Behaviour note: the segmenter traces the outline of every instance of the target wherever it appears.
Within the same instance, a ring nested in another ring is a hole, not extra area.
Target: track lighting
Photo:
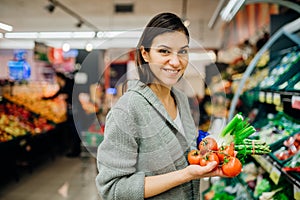
[[[88,21],[72,10],[68,7],[57,0],[48,0],[50,4],[47,6],[46,7],[49,12],[53,12],[56,6],[57,7],[58,7],[67,13],[75,18],[79,21],[76,25],[76,27],[80,28],[83,24],[92,29],[94,30],[92,31],[98,31],[98,28],[94,25]]]
[[[54,4],[50,2],[45,8],[50,12],[48,13],[53,13],[55,9],[55,5]]]

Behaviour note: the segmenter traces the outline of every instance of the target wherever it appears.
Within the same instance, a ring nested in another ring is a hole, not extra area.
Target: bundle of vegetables
[[[247,122],[241,114],[237,113],[234,117],[225,127],[222,131],[221,133],[221,137],[225,138],[225,144],[227,143],[228,144],[233,143],[234,145],[234,150],[237,151],[237,156],[241,159],[242,159],[249,155],[260,155],[267,154],[271,152],[269,145],[262,141],[261,140],[249,139],[249,136],[256,132],[256,129]]]
[[[209,135],[203,138],[198,144],[197,149],[194,149],[189,152],[188,157],[189,164],[194,164],[198,165],[205,166],[210,162],[216,162],[226,176],[231,177],[235,177],[241,172],[244,159],[247,155],[260,155],[272,152],[267,144],[258,140],[254,140],[247,138],[251,135],[256,131],[254,127],[249,124],[243,117],[241,114],[236,114],[234,118],[227,124],[221,134],[222,137],[225,138],[225,142],[219,145],[215,139]]]
[[[208,163],[212,162],[216,162],[218,166],[215,168],[220,168],[226,176],[230,177],[234,177],[238,175],[242,170],[242,164],[239,159],[235,157],[233,143],[227,147],[225,148],[218,148],[218,144],[217,144],[216,140],[208,135],[209,136],[204,137],[199,144],[197,149],[194,149],[189,152],[188,156],[188,160],[189,164],[194,165],[206,166]]]

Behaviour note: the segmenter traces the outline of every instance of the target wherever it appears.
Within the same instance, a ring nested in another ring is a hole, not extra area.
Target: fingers
[[[204,170],[202,171],[210,172],[217,167],[217,162],[215,161],[211,162],[210,161],[207,165],[202,168]]]

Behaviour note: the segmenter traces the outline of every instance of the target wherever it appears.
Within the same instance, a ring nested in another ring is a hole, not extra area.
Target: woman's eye
[[[178,54],[183,55],[184,55],[188,54],[188,50],[187,49],[183,49],[179,51]]]
[[[159,49],[159,53],[163,54],[164,55],[169,55],[170,53],[170,51],[166,49]]]

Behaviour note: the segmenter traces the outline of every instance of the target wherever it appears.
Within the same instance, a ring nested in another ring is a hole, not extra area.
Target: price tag
[[[260,165],[261,166],[263,167],[266,172],[270,173],[273,167],[273,165],[266,159],[262,156],[258,155],[253,155],[253,156],[255,159]]]
[[[278,170],[276,166],[273,166],[271,171],[270,174],[270,179],[277,185],[279,181],[281,175],[281,171],[279,169]]]
[[[261,91],[259,93],[259,101],[263,103],[265,102],[265,92]]]
[[[273,94],[269,92],[267,92],[266,95],[266,103],[271,104],[273,103]]]
[[[281,104],[281,97],[279,93],[274,93],[273,96],[273,103],[278,106]]]
[[[292,104],[292,108],[299,109],[300,109],[300,96],[292,96],[291,102]]]
[[[294,199],[300,199],[300,188],[298,187],[294,184]]]

